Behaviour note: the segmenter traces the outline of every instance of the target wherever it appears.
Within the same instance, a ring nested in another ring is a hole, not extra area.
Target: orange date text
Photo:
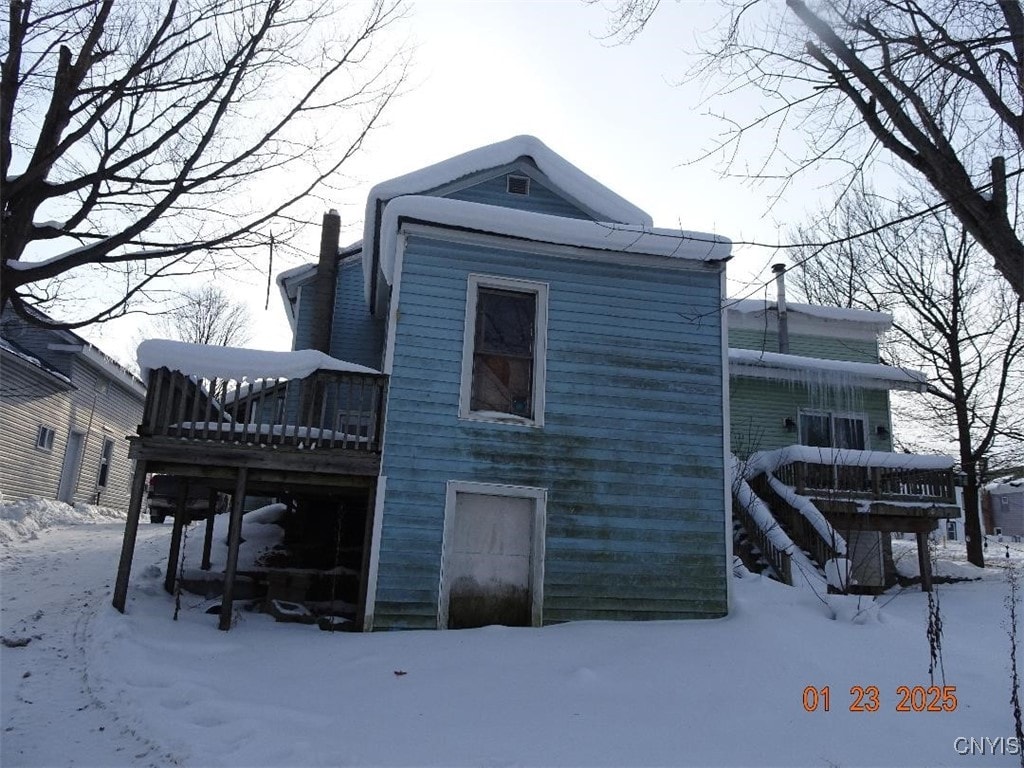
[[[956,686],[947,686],[900,685],[895,689],[894,708],[896,712],[953,712],[957,710]],[[883,706],[883,697],[878,685],[854,685],[849,690],[850,698],[848,708],[849,712],[864,713],[878,712]],[[803,689],[802,704],[806,712],[827,712],[831,710],[832,702],[832,694],[830,686],[808,686]]]

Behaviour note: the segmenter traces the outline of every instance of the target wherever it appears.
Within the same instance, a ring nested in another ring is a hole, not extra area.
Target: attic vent
[[[511,194],[528,196],[530,193],[530,178],[525,176],[507,175],[507,192]]]

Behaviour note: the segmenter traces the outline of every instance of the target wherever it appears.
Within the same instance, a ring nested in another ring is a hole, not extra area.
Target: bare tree
[[[26,306],[70,307],[96,292],[104,298],[57,324],[70,329],[132,312],[132,303],[153,298],[156,278],[224,268],[268,249],[271,224],[278,243],[302,227],[302,203],[355,153],[404,79],[404,62],[383,44],[386,34],[403,13],[398,0],[380,0],[344,7],[320,0],[164,0],[143,4],[121,0],[10,0],[0,71],[0,152],[2,219],[0,242],[0,304],[27,316]]]
[[[158,318],[154,324],[157,332],[165,338],[197,344],[228,346],[241,346],[250,340],[250,319],[248,310],[244,305],[234,301],[221,289],[213,285],[206,285],[197,289],[187,289],[181,293],[180,299],[172,309]]]
[[[990,462],[1015,463],[1024,438],[1024,335],[1021,298],[980,259],[979,248],[959,221],[946,212],[883,227],[884,222],[901,219],[907,209],[921,207],[910,203],[890,204],[862,190],[847,199],[829,223],[799,232],[797,238],[839,242],[829,248],[806,250],[794,284],[810,302],[889,312],[893,318],[892,332],[883,345],[891,363],[927,372],[931,383],[928,396],[907,404],[915,421],[930,429],[931,435],[958,445],[959,465],[965,474],[964,503],[969,561],[983,566],[982,536],[978,516],[981,469]],[[850,233],[872,231],[871,235],[854,241],[846,238]]]
[[[897,160],[896,166],[912,170],[934,189],[972,238],[991,255],[997,269],[1019,296],[1024,294],[1024,247],[1020,226],[1022,146],[1024,142],[1024,20],[1020,0],[785,0],[788,12],[769,0],[721,0],[729,15],[719,26],[720,38],[704,50],[692,76],[712,78],[715,95],[722,98],[728,130],[707,155],[720,154],[729,173],[744,163],[748,143],[756,153],[753,170],[741,171],[758,179],[782,181],[778,195],[804,171],[836,163],[848,182],[877,167],[876,160]],[[660,0],[618,0],[610,33],[628,41],[650,22]],[[752,116],[749,103],[759,104]]]

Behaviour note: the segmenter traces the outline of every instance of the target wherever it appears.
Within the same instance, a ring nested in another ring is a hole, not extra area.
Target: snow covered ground
[[[489,628],[448,632],[328,633],[241,610],[230,633],[219,632],[202,598],[185,597],[179,621],[172,621],[173,601],[159,586],[171,526],[142,526],[126,616],[109,607],[122,527],[119,523],[69,524],[70,520],[0,544],[2,599],[0,635],[15,647],[1,646],[3,724],[0,763],[5,766],[179,765],[192,766],[474,765],[885,766],[1018,766],[1011,717],[1004,567],[985,569],[980,580],[938,586],[944,628],[945,685],[956,686],[954,711],[898,712],[899,686],[928,686],[927,596],[911,588],[878,599],[820,598],[755,576],[736,580],[732,615],[717,621],[630,623],[589,622],[538,629]],[[878,688],[878,711],[851,711],[853,686]],[[275,526],[248,524],[244,536],[255,546],[266,545]],[[818,691],[818,711],[805,711],[805,691],[811,685]],[[962,563],[962,555],[949,544],[939,562]],[[201,535],[192,537],[186,557],[197,561]],[[1016,547],[1011,562],[1022,563],[1024,552]],[[828,686],[830,710],[820,704]]]

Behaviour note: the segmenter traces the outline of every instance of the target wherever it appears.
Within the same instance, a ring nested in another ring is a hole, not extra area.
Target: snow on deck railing
[[[319,370],[372,374],[380,374],[376,369],[337,359],[315,350],[302,350],[289,352],[245,349],[241,348],[186,343],[162,339],[146,339],[137,348],[137,360],[144,377],[148,371],[163,368],[207,379],[216,378],[242,380],[304,378]]]
[[[748,478],[761,473],[772,475],[801,496],[810,491],[827,492],[838,500],[842,498],[954,503],[953,471],[954,458],[942,455],[922,455],[804,446],[790,446],[779,450],[755,453],[747,461],[746,474]]]
[[[386,393],[387,377],[381,374],[320,369],[302,378],[250,377],[245,381],[234,378],[205,378],[162,367],[150,371],[146,405],[139,433],[142,437],[158,437],[259,446],[317,449],[344,449],[379,453],[382,434],[382,408]]]

